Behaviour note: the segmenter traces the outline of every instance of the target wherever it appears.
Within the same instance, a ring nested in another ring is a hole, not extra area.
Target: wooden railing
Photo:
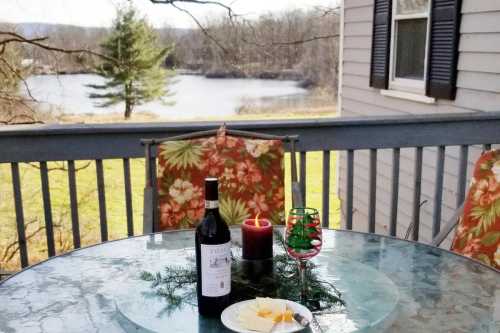
[[[396,117],[340,118],[309,120],[261,121],[230,122],[226,125],[231,128],[281,135],[299,134],[300,140],[297,146],[300,156],[300,176],[302,191],[306,194],[306,153],[319,150],[323,154],[322,201],[322,221],[325,226],[329,226],[329,195],[334,189],[330,188],[330,155],[333,150],[346,152],[342,159],[346,164],[346,175],[342,185],[346,190],[342,199],[345,210],[342,225],[349,230],[353,228],[353,204],[354,158],[356,150],[369,150],[369,157],[367,193],[368,199],[368,232],[375,232],[377,192],[377,153],[379,149],[392,149],[391,205],[388,234],[397,235],[400,162],[400,149],[405,148],[415,148],[413,206],[412,218],[413,226],[412,238],[417,241],[419,236],[422,171],[422,153],[424,147],[437,147],[435,186],[432,231],[433,236],[439,232],[441,221],[441,207],[443,188],[442,174],[447,146],[460,146],[459,169],[456,186],[456,197],[457,207],[465,197],[469,145],[484,145],[485,149],[500,142],[500,112],[490,113],[458,114],[444,114],[428,116]],[[131,236],[138,232],[134,230],[130,168],[131,159],[144,157],[144,152],[139,139],[176,135],[218,127],[221,122],[174,123],[78,125],[36,125],[7,126],[0,128],[0,163],[10,163],[20,261],[22,267],[29,266],[25,228],[24,207],[31,203],[23,201],[19,163],[35,163],[39,169],[48,256],[56,255],[55,249],[50,184],[47,163],[53,161],[66,161],[68,182],[73,248],[81,247],[75,161],[91,159],[95,163],[98,195],[100,238],[102,242],[108,241],[108,226],[103,159],[122,159],[125,196],[127,235]]]

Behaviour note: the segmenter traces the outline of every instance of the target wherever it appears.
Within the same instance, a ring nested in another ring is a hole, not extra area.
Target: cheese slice
[[[238,318],[244,329],[260,332],[267,333],[271,332],[275,324],[284,321],[291,322],[291,317],[292,311],[287,310],[286,302],[282,300],[257,297],[254,302],[250,302],[240,309],[238,314]]]
[[[286,311],[286,304],[284,301],[276,299],[268,298],[261,298],[257,297],[256,300],[258,307],[260,311],[267,311],[265,310],[272,312],[273,316],[274,317],[275,317],[282,314]]]
[[[270,319],[258,316],[255,312],[249,309],[243,309],[239,315],[239,319],[242,326],[246,329],[259,332],[267,333],[271,332],[274,326],[274,322]]]

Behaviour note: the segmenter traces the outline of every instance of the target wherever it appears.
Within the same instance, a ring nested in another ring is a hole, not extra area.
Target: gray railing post
[[[81,247],[80,234],[79,218],[78,207],[77,191],[76,184],[76,177],[75,162],[72,160],[68,160],[68,179],[70,199],[71,218],[72,222],[73,245],[75,249]]]
[[[369,202],[368,207],[369,205],[368,222],[368,231],[371,233],[375,233],[376,219],[376,202],[377,180],[377,149],[370,149],[370,156],[369,179]]]
[[[434,237],[440,232],[442,205],[443,183],[444,174],[445,152],[445,146],[439,146],[437,152],[436,156],[437,156],[435,176],[435,190],[434,195],[433,216],[432,233],[432,237]]]
[[[460,207],[464,201],[465,197],[466,183],[467,170],[468,158],[468,145],[461,145],[460,150],[459,163],[459,167],[457,181],[457,191],[456,208]]]
[[[322,225],[327,228],[330,226],[329,215],[330,207],[329,202],[330,204],[330,151],[326,150],[328,151],[323,151],[323,172],[322,195]]]
[[[153,209],[152,205],[153,197],[152,199],[153,192],[150,172],[151,174],[150,161],[150,147],[149,143],[144,145],[145,153],[145,184],[143,201],[143,234],[147,234],[153,232]]]
[[[129,237],[134,235],[133,217],[132,196],[131,180],[130,169],[130,158],[123,158],[124,180],[125,199],[126,207],[127,230],[127,234]]]
[[[347,150],[347,159],[346,194],[346,229],[352,230],[353,226],[353,188],[354,166],[354,150]]]
[[[105,189],[104,176],[103,163],[102,159],[96,159],[96,172],[98,196],[99,212],[100,221],[101,241],[104,242],[108,240],[107,212],[106,207]]]
[[[45,222],[45,226],[48,254],[50,258],[56,254],[55,248],[53,226],[52,212],[51,201],[49,183],[47,161],[40,161],[40,169],[42,192],[43,204],[44,210]]]
[[[392,236],[396,236],[397,230],[397,224],[399,192],[400,156],[400,149],[396,147],[393,151],[392,169],[391,190],[390,224],[389,233]]]
[[[23,204],[19,168],[19,164],[16,162],[11,163],[12,180],[14,196],[14,200],[16,216],[16,222],[20,255],[21,266],[22,268],[27,267],[29,263],[28,258],[28,254],[26,238],[25,229]]]

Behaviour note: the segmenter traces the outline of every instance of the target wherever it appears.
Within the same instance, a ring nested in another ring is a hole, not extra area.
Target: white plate
[[[256,331],[248,330],[242,327],[238,319],[238,315],[241,308],[246,306],[250,303],[255,302],[255,299],[252,299],[236,303],[230,306],[223,311],[221,315],[221,320],[224,325],[231,330],[236,332],[243,333],[256,333]],[[281,322],[275,325],[271,333],[289,333],[296,332],[305,328],[294,321],[291,323]],[[282,300],[286,302],[287,307],[293,311],[294,313],[298,313],[310,321],[312,320],[312,313],[305,307],[298,303],[287,300]]]

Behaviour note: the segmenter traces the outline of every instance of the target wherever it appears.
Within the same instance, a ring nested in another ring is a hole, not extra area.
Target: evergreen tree
[[[97,67],[98,74],[107,79],[104,85],[88,85],[92,88],[106,91],[101,93],[91,93],[90,97],[105,100],[98,106],[105,107],[110,106],[121,102],[125,102],[125,119],[130,118],[133,108],[137,105],[164,97],[168,92],[167,87],[168,71],[161,67],[165,59],[172,51],[171,47],[163,48],[159,46],[157,35],[151,26],[143,18],[139,18],[134,8],[129,7],[125,10],[119,10],[110,35],[101,46],[104,54],[116,61],[106,61]]]

